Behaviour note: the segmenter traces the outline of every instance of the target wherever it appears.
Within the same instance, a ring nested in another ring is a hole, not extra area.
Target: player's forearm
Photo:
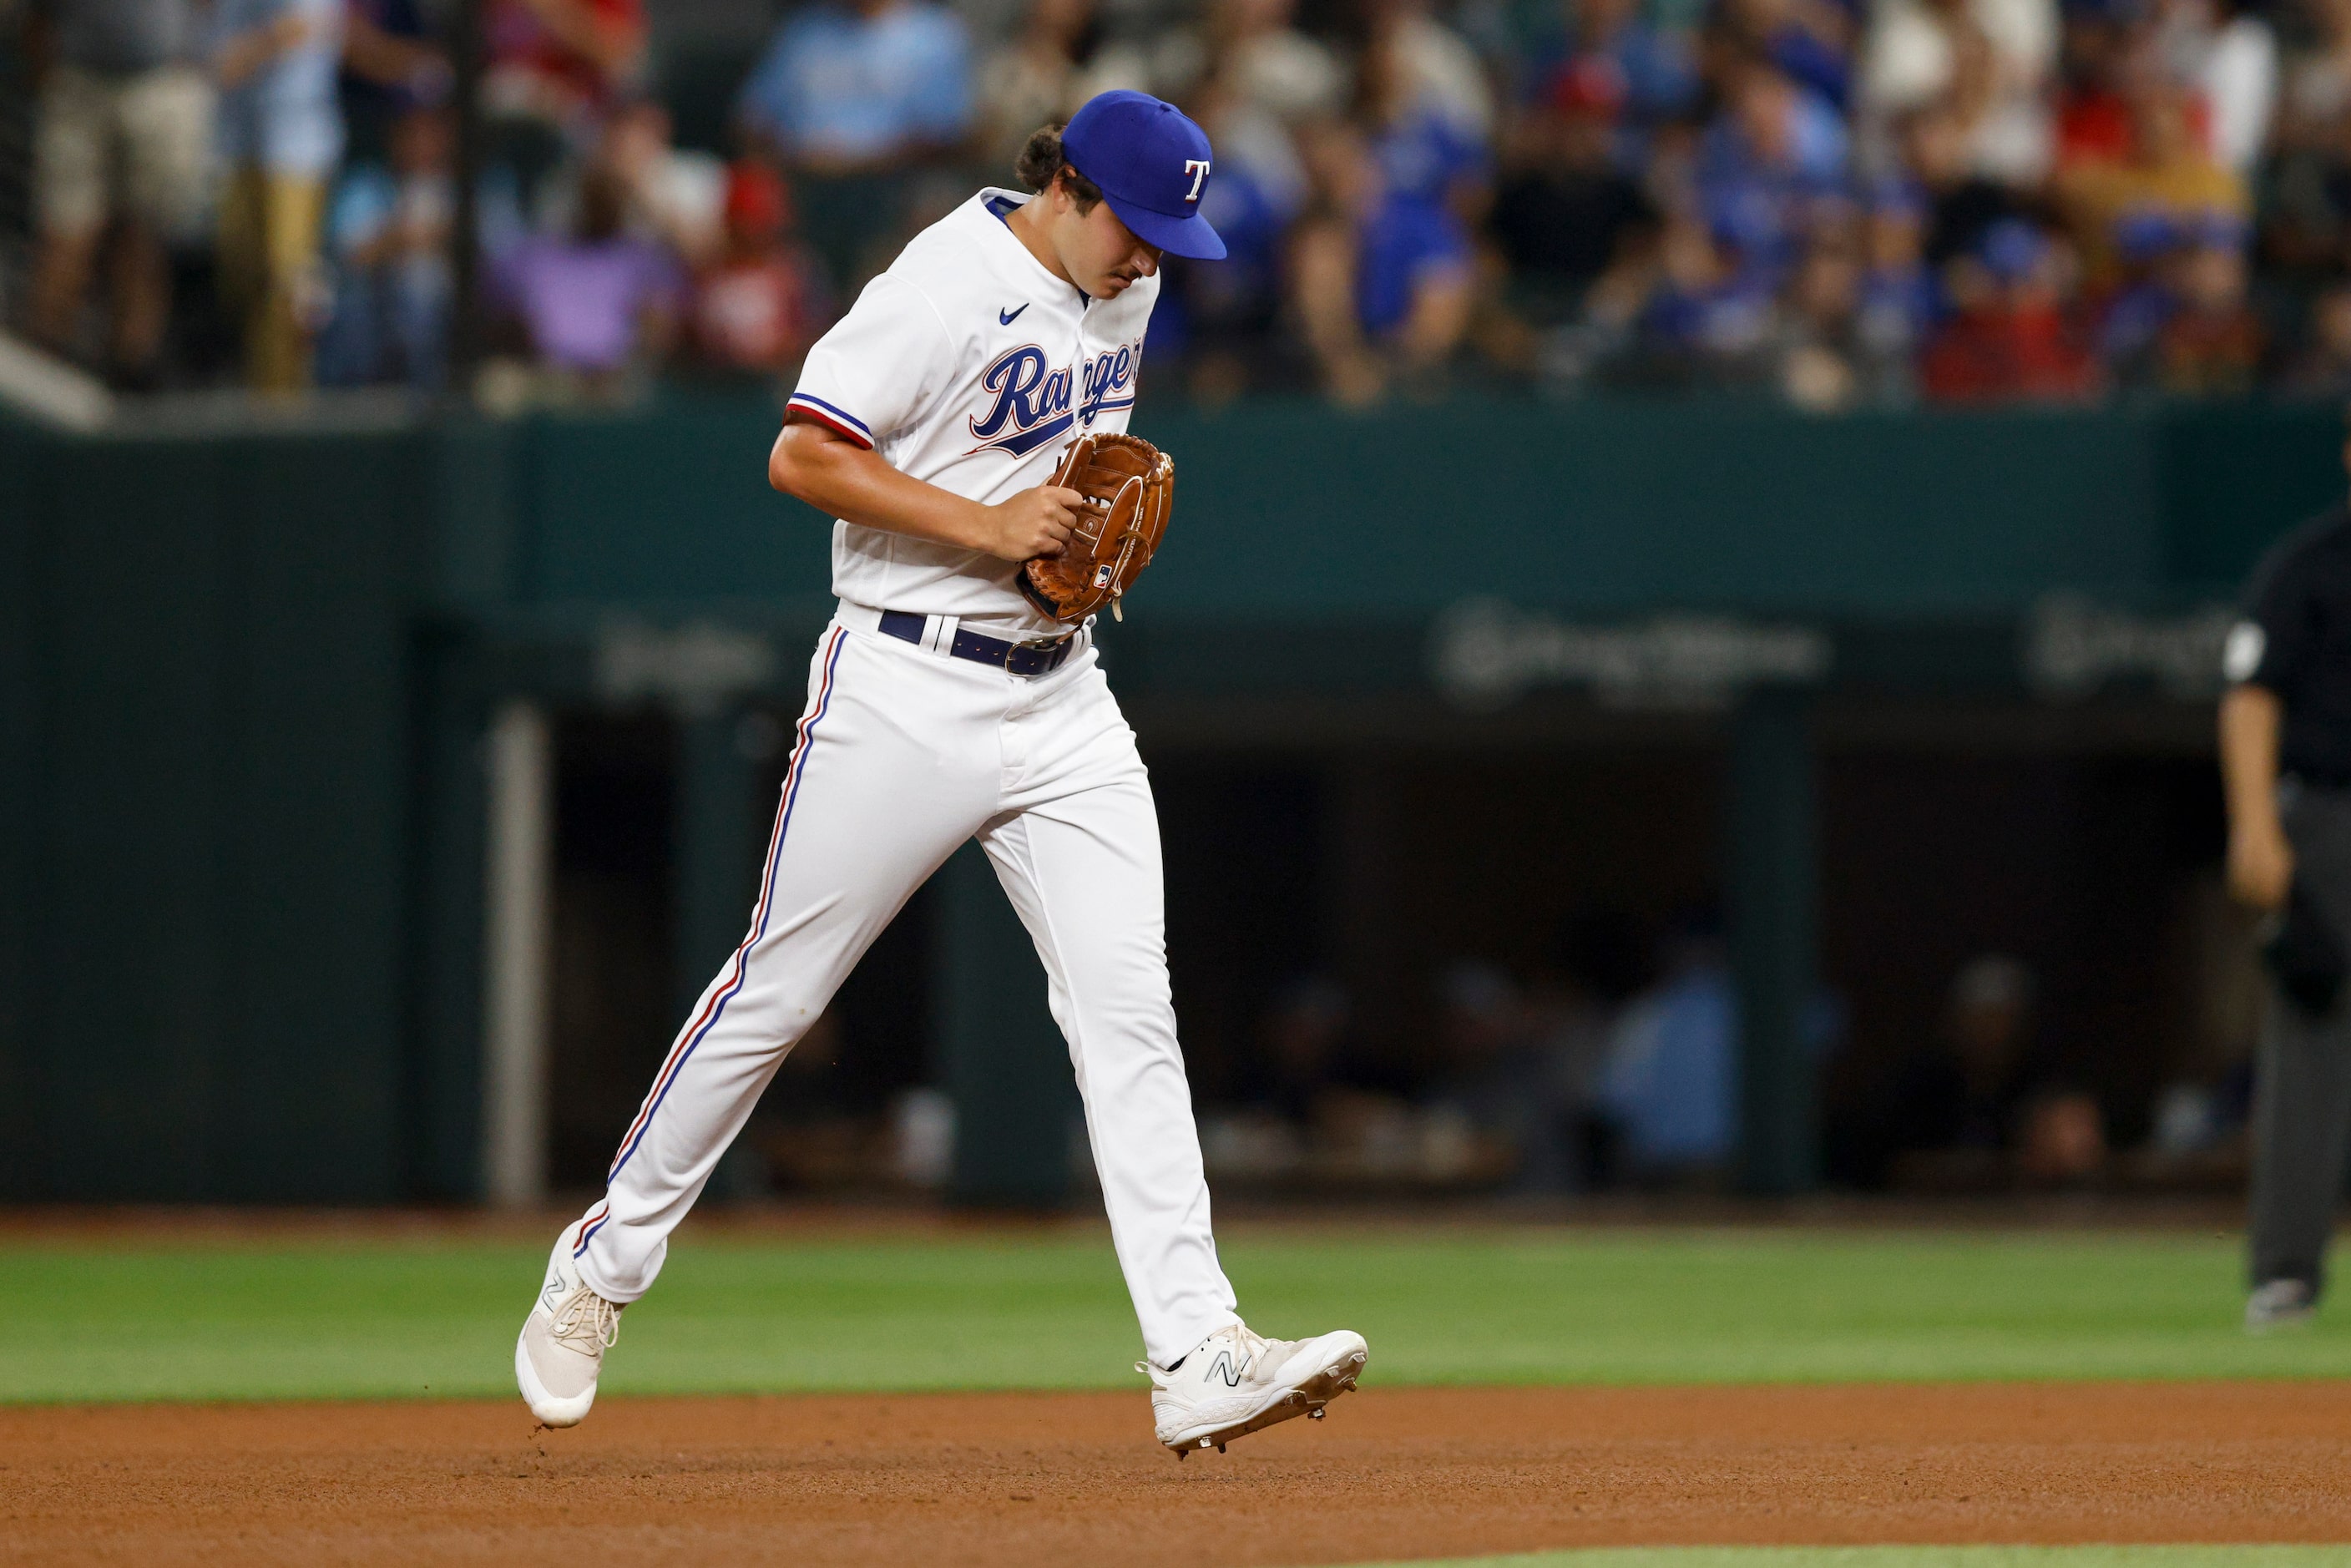
[[[2275,694],[2257,685],[2241,684],[2231,687],[2220,704],[2219,741],[2226,805],[2232,826],[2275,831],[2277,824],[2276,788],[2283,705]]]
[[[964,549],[985,549],[991,546],[983,507],[976,502],[903,474],[873,452],[808,423],[787,423],[771,452],[768,474],[771,485],[829,515],[857,524]]]

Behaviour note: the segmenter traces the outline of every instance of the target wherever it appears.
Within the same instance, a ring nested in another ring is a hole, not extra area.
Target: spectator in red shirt
[[[632,83],[641,68],[647,37],[642,0],[490,0],[485,17],[488,97],[500,111],[569,125],[584,111],[601,110]]]
[[[694,304],[694,339],[701,357],[710,367],[726,371],[776,375],[795,367],[833,315],[819,262],[793,237],[789,192],[779,174],[755,162],[744,159],[729,172],[722,255],[700,278]]]
[[[2056,99],[2056,164],[2062,170],[2090,162],[2118,162],[2130,156],[2133,131],[2128,106],[2117,87],[2117,78],[2131,44],[2132,25],[2127,5],[2088,0],[2064,9],[2062,81]]]
[[[486,66],[482,94],[490,143],[489,162],[510,170],[523,207],[529,211],[541,182],[570,156],[591,145],[606,114],[626,97],[642,72],[647,36],[642,0],[486,0],[483,23]]]
[[[1922,366],[1921,385],[1928,399],[1945,402],[1983,402],[2001,401],[2079,402],[2094,397],[2099,389],[2098,366],[2068,300],[2070,260],[2042,231],[2023,220],[2010,218],[1991,226],[1978,256],[1954,262],[1948,275],[1959,310],[1931,342]]]

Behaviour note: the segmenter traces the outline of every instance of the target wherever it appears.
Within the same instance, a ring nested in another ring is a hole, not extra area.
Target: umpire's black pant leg
[[[2351,1155],[2351,990],[2324,1017],[2312,1017],[2271,983],[2266,987],[2264,1028],[2256,1063],[2250,1264],[2252,1285],[2291,1278],[2323,1286],[2327,1246]],[[2351,794],[2289,788],[2282,790],[2282,814],[2297,858],[2297,874],[2346,940],[2351,940]]]
[[[2328,1019],[2313,1019],[2271,986],[2256,1071],[2250,1278],[2254,1286],[2283,1278],[2323,1284],[2325,1255],[2351,1144],[2351,1027],[2341,1006]]]

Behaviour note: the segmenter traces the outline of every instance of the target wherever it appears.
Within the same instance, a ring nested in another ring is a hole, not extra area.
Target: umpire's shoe
[[[1343,1330],[1297,1343],[1266,1339],[1238,1322],[1207,1338],[1169,1369],[1137,1364],[1154,1381],[1153,1405],[1158,1440],[1181,1458],[1195,1448],[1223,1448],[1228,1441],[1298,1416],[1322,1416],[1324,1406],[1355,1386],[1369,1356],[1364,1337]]]
[[[2258,1335],[2304,1326],[2312,1320],[2315,1310],[2315,1291],[2308,1281],[2288,1278],[2269,1281],[2252,1292],[2246,1305],[2244,1322],[2246,1333]]]
[[[566,1248],[559,1240],[543,1287],[517,1340],[515,1369],[520,1392],[538,1421],[549,1427],[576,1426],[591,1407],[604,1352],[616,1343],[621,1306],[604,1299],[581,1280]]]

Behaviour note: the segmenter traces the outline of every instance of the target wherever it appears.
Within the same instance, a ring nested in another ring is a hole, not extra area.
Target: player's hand
[[[2231,832],[2227,859],[2228,878],[2231,893],[2241,902],[2258,910],[2275,910],[2286,904],[2294,873],[2294,854],[2280,826],[2273,821],[2238,824]]]
[[[983,508],[983,539],[981,548],[999,559],[1016,562],[1061,555],[1077,523],[1077,511],[1085,498],[1077,491],[1047,484],[1017,494],[1002,503]]]

